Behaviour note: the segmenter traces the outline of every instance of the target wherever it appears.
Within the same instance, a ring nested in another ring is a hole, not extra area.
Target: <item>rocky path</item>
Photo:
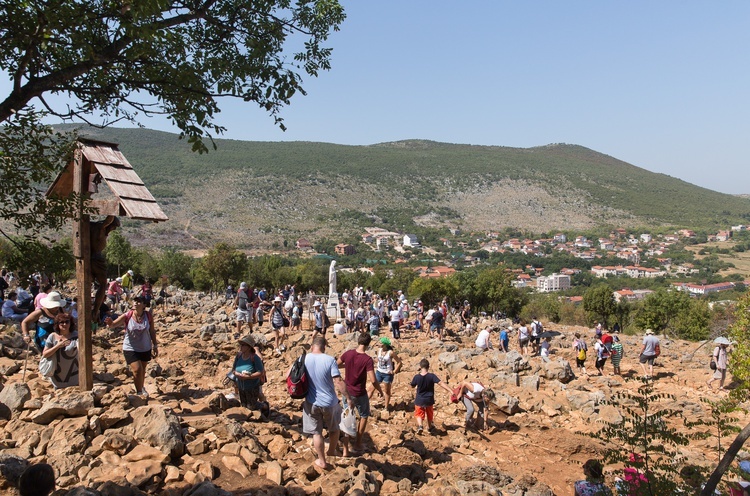
[[[13,470],[30,463],[48,462],[57,470],[59,487],[71,494],[227,494],[310,494],[343,495],[360,488],[367,494],[416,494],[429,495],[474,494],[535,495],[570,494],[573,481],[581,478],[581,463],[602,453],[603,443],[587,435],[601,427],[600,420],[616,421],[621,413],[603,401],[619,390],[636,390],[638,382],[615,376],[575,376],[569,364],[575,362],[571,346],[573,332],[590,330],[554,327],[562,334],[554,338],[552,360],[490,351],[479,355],[473,348],[473,337],[455,335],[442,342],[407,332],[395,347],[405,363],[393,386],[392,411],[385,411],[377,394],[366,440],[369,452],[353,458],[334,457],[335,469],[322,473],[311,464],[314,459],[309,440],[301,434],[300,402],[287,396],[283,376],[292,361],[310,342],[307,330],[291,336],[285,354],[275,358],[267,348],[263,354],[270,382],[264,387],[272,407],[271,422],[262,421],[258,413],[242,409],[222,382],[237,349],[231,318],[223,301],[186,293],[180,305],[154,309],[162,354],[149,365],[146,382],[149,398],[136,397],[121,351],[122,337],[101,331],[95,338],[95,391],[54,390],[37,374],[35,357],[22,383],[23,347],[11,326],[0,333],[0,372],[3,376],[3,389],[0,393],[0,490],[13,484]],[[433,372],[453,386],[463,379],[480,380],[497,392],[488,432],[467,431],[463,426],[464,406],[450,403],[443,390],[437,391],[436,435],[416,435],[410,382],[422,357],[430,359]],[[657,392],[674,393],[678,407],[692,420],[707,416],[701,398],[724,394],[706,390],[710,345],[699,349],[696,343],[664,340],[655,383]],[[688,462],[706,466],[716,462],[715,439],[694,440],[682,452]],[[624,376],[635,377],[640,369],[636,362],[641,337],[622,336],[626,354],[622,364]],[[356,343],[352,335],[330,338],[329,353],[337,356]],[[253,337],[262,345],[271,336],[256,332]]]

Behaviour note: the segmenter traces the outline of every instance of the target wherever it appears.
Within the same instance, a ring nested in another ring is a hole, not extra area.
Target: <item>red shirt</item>
[[[367,375],[368,371],[374,371],[373,360],[367,353],[360,353],[355,349],[351,349],[344,353],[339,359],[344,363],[345,377],[344,381],[347,387],[348,393],[353,397],[361,396],[366,394]]]

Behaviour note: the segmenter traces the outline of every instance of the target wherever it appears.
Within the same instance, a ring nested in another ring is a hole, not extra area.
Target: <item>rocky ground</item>
[[[458,495],[499,494],[521,496],[570,494],[573,481],[582,478],[581,463],[600,454],[606,444],[587,435],[601,428],[600,420],[617,421],[622,413],[604,401],[619,391],[636,389],[640,382],[625,380],[641,372],[636,360],[641,337],[622,336],[626,354],[621,367],[625,376],[575,376],[574,354],[570,347],[575,330],[591,334],[590,330],[549,326],[561,333],[553,339],[553,357],[547,364],[537,357],[523,357],[516,351],[475,353],[474,337],[453,335],[442,343],[408,331],[395,347],[405,364],[395,378],[392,411],[386,412],[376,394],[366,442],[369,452],[354,458],[333,457],[334,469],[323,473],[315,468],[310,440],[301,434],[301,401],[288,398],[283,376],[294,358],[309,344],[309,332],[293,334],[282,357],[273,357],[270,347],[262,350],[269,381],[264,388],[272,407],[271,421],[262,421],[259,414],[242,409],[222,382],[237,349],[231,312],[222,299],[182,293],[168,307],[154,309],[161,355],[151,362],[147,375],[148,398],[136,396],[121,351],[122,337],[103,330],[95,334],[95,388],[90,393],[71,389],[56,392],[37,372],[37,357],[30,357],[24,382],[24,347],[19,333],[10,325],[0,333],[0,371],[4,383],[0,396],[0,489],[9,489],[22,469],[29,463],[48,462],[55,468],[60,494],[125,495],[142,493],[180,495],[243,494],[301,495],[306,494],[345,495],[359,488],[369,495],[382,494]],[[436,435],[416,435],[410,382],[422,357],[430,359],[433,371],[451,386],[466,378],[491,386],[497,393],[488,432],[467,431],[463,425],[464,406],[451,404],[446,393],[437,389]],[[675,404],[691,421],[706,417],[706,406],[699,400],[726,393],[709,392],[705,385],[711,346],[662,339],[662,355],[656,368],[655,391],[675,394]],[[717,462],[716,438],[692,441],[681,453],[691,463],[707,466]],[[352,335],[331,338],[328,352],[336,356],[357,344]],[[253,335],[260,345],[271,337],[260,332]],[[593,358],[589,358],[589,374],[593,373]]]

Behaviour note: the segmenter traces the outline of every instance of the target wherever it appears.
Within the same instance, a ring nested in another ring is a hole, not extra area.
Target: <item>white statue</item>
[[[335,269],[336,261],[332,260],[330,265],[329,272],[329,295],[336,294],[337,279],[336,272],[336,267]]]

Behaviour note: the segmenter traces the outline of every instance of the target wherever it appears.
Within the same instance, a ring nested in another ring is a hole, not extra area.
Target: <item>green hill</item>
[[[509,227],[536,232],[564,229],[590,229],[599,226],[671,226],[714,230],[750,220],[750,199],[715,192],[663,174],[657,174],[578,145],[556,144],[525,149],[519,148],[461,145],[411,140],[365,146],[352,146],[307,142],[251,142],[217,139],[218,150],[202,155],[191,152],[187,143],[173,134],[142,129],[89,129],[80,132],[90,138],[116,142],[170,217],[170,222],[153,226],[127,222],[141,241],[197,247],[225,240],[247,248],[265,248],[275,241],[357,234],[367,225],[406,230],[411,226],[459,227],[466,231],[498,230]]]

